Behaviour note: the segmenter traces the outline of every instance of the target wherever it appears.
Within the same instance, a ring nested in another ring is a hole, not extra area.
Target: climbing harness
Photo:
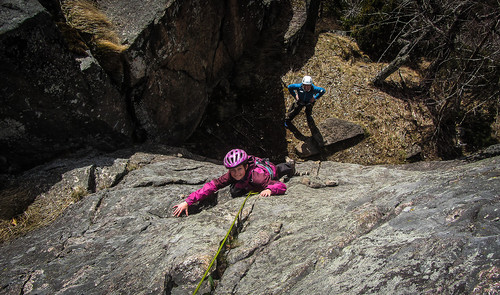
[[[257,192],[249,192],[246,197],[241,206],[234,220],[225,237],[219,247],[219,248],[211,262],[203,276],[197,286],[193,294],[194,295],[195,295],[201,286],[201,285],[208,274],[211,268],[216,260],[226,241],[231,232],[233,227],[241,212],[248,198],[253,195],[258,194]]]

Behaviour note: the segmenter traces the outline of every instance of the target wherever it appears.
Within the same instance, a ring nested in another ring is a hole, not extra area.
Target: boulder
[[[320,123],[318,127],[319,132],[322,136],[322,145],[328,147],[340,142],[361,137],[361,139],[364,135],[364,131],[362,127],[354,123],[339,119],[335,118],[328,118]]]
[[[396,294],[461,294],[499,292],[497,282],[500,257],[499,197],[500,183],[496,181],[500,160],[498,156],[471,163],[465,161],[429,162],[424,165],[372,166],[316,161],[297,163],[297,173],[305,177],[293,177],[286,182],[288,189],[285,195],[264,198],[253,196],[248,199],[230,239],[210,273],[214,283],[211,287],[208,279],[201,286],[200,293],[231,294],[352,294],[367,293]],[[0,244],[0,282],[3,294],[192,294],[211,261],[243,202],[243,198],[228,198],[226,188],[202,203],[190,207],[188,217],[172,218],[172,206],[182,201],[185,196],[226,171],[223,166],[200,160],[178,150],[164,150],[154,153],[145,151],[112,156],[106,163],[129,162],[127,174],[113,186],[87,195],[72,205],[52,224],[20,238]],[[95,171],[102,165],[96,160]]]
[[[300,157],[305,158],[320,154],[323,147],[331,150],[339,150],[348,145],[352,145],[357,143],[364,138],[364,131],[362,127],[354,123],[335,118],[328,118],[316,126],[315,121],[307,121],[312,135],[296,145],[295,150]]]

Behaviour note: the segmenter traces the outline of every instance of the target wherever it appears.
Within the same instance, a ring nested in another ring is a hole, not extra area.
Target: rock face
[[[0,7],[2,17],[0,25],[0,57],[2,61],[0,87],[0,172],[18,171],[65,151],[81,147],[84,143],[107,150],[114,149],[131,140],[132,128],[123,98],[99,65],[92,57],[77,59],[69,52],[50,14],[36,1],[26,1],[6,0]]]
[[[37,1],[5,0],[0,7],[0,57],[2,61],[0,88],[0,173],[20,171],[67,151],[91,145],[102,150],[114,150],[135,140],[179,144],[191,135],[202,119],[212,95],[222,89],[228,90],[235,66],[247,51],[255,51],[255,45],[268,37],[269,30],[278,32],[271,37],[279,45],[284,43],[283,39],[290,16],[282,11],[290,11],[290,3],[286,1],[199,1],[153,0],[148,2],[99,0],[93,1],[113,24],[122,44],[128,48],[115,58],[106,59],[88,50],[84,58],[69,51],[67,41],[55,24],[62,10],[55,8],[60,3],[77,2],[73,0],[58,1],[46,0],[41,2],[51,11],[52,15]],[[252,68],[251,58],[246,58],[245,67]],[[264,99],[269,100],[279,109],[279,102],[275,102],[268,96]],[[238,79],[249,77],[243,70]],[[218,96],[227,98],[227,93]],[[280,30],[274,29],[277,23]]]
[[[259,38],[266,19],[274,17],[271,8],[277,5],[276,1],[174,1],[159,0],[151,1],[147,6],[135,1],[119,1],[99,0],[99,4],[117,26],[118,32],[127,43],[132,44],[126,54],[130,67],[130,86],[134,89],[131,96],[137,118],[141,127],[145,129],[148,135],[158,141],[178,143],[190,136],[200,121],[209,101],[209,96],[215,86],[228,77],[235,63],[242,55],[245,49],[253,45]]]
[[[500,274],[500,181],[500,160],[499,156],[474,162],[434,162],[388,167],[310,161],[296,164],[299,175],[286,181],[288,189],[285,195],[264,198],[252,196],[246,203],[230,243],[223,252],[212,274],[215,294],[481,294],[498,291],[498,278]],[[160,153],[135,152],[128,156],[109,156],[111,160],[95,164],[91,183],[109,183],[73,205],[53,224],[0,246],[0,283],[4,294],[192,294],[229,228],[244,198],[230,199],[225,189],[203,204],[190,207],[190,217],[175,218],[171,216],[172,206],[183,200],[181,196],[201,187],[203,183],[225,172],[223,166],[183,157],[177,149]],[[111,174],[121,172],[126,161],[128,175],[113,178]],[[210,291],[209,283],[205,282],[198,294]],[[87,164],[77,164],[81,170]]]

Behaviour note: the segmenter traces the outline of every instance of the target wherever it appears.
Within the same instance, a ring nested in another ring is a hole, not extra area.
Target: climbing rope
[[[231,232],[231,231],[243,208],[248,198],[253,195],[258,194],[257,192],[249,192],[243,202],[235,218],[224,239],[220,245],[219,248],[211,262],[203,276],[197,286],[197,287],[194,292],[193,295],[195,295],[201,286],[201,285],[208,274],[211,268],[216,260],[226,241]]]

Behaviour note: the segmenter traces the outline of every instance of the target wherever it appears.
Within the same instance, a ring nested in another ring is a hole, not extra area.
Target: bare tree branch
[[[412,51],[417,44],[427,35],[428,31],[424,30],[417,39],[411,42],[408,42],[400,51],[395,59],[389,64],[381,70],[371,82],[375,85],[382,85],[386,78],[399,69],[409,58]]]

